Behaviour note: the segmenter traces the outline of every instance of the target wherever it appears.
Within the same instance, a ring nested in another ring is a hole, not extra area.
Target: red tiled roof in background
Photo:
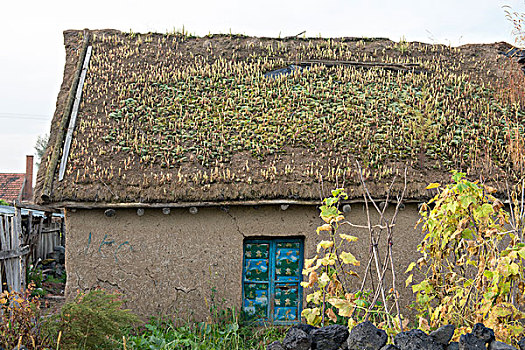
[[[0,199],[10,202],[17,199],[23,186],[25,174],[21,173],[0,173]]]

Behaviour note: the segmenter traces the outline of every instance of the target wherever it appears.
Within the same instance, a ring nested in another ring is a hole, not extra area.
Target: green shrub
[[[519,339],[525,329],[521,320],[525,319],[525,313],[521,311],[525,305],[524,293],[525,287],[524,267],[525,247],[521,230],[509,218],[509,214],[504,208],[503,203],[492,195],[496,190],[488,186],[466,180],[463,173],[455,172],[452,177],[453,183],[443,187],[435,182],[426,188],[438,190],[438,194],[421,208],[422,226],[425,237],[418,249],[423,256],[416,262],[412,262],[407,269],[407,273],[417,267],[424,279],[413,284],[412,275],[408,276],[407,285],[412,284],[412,289],[416,296],[416,303],[420,316],[420,322],[431,328],[435,328],[448,323],[457,325],[457,334],[469,331],[469,327],[480,321],[494,330],[497,338],[508,343],[513,339]]]
[[[113,349],[120,347],[118,339],[120,340],[128,328],[138,322],[138,318],[129,310],[121,308],[124,302],[118,294],[109,293],[102,290],[93,290],[83,294],[79,294],[74,301],[65,304],[60,313],[47,323],[47,333],[55,339],[59,339],[57,346],[61,349]]]

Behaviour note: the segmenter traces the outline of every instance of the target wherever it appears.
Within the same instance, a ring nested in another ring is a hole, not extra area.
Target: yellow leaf
[[[338,314],[341,316],[346,317],[350,317],[352,314],[354,310],[354,303],[345,299],[337,298],[338,297],[328,298],[327,300],[329,303],[338,309]]]
[[[319,279],[318,280],[319,283],[322,288],[324,288],[330,281],[330,279],[327,273],[325,272],[323,272],[323,273]]]
[[[338,321],[337,320],[337,317],[333,310],[329,308],[326,311],[326,313],[329,319],[333,321],[334,322]]]
[[[331,225],[329,224],[323,224],[323,225],[318,227],[316,231],[318,235],[321,231],[330,231],[331,229]]]
[[[332,222],[338,222],[344,220],[344,216],[340,215],[338,216],[333,219],[332,218]]]
[[[427,190],[437,188],[441,186],[439,183],[433,183],[429,184],[426,188]]]
[[[314,258],[310,259],[305,259],[305,269],[306,269],[310,268],[315,261],[318,257],[317,254]]]
[[[334,242],[333,241],[329,241],[323,240],[317,244],[317,252],[319,253],[321,249],[322,248],[326,249],[331,248],[334,244]]]
[[[317,272],[313,271],[309,276],[309,278],[308,287],[312,287],[318,280],[318,276]]]
[[[410,272],[416,265],[416,263],[415,262],[411,262],[407,268],[405,272],[406,273]]]
[[[345,264],[350,264],[356,266],[360,266],[360,262],[356,259],[354,255],[348,252],[342,252],[340,255],[340,257]]]
[[[307,309],[309,308],[305,309],[301,312],[301,316],[305,318],[308,324],[313,325],[315,325],[319,323],[319,318],[320,312],[319,308]]]
[[[411,274],[406,280],[406,286],[407,288],[409,284],[412,283],[413,278],[413,274]]]
[[[345,240],[349,242],[354,242],[358,240],[358,238],[357,237],[345,234],[340,234],[340,237]]]
[[[351,270],[347,271],[347,273],[348,274],[355,277],[360,278],[359,275],[354,271]]]
[[[418,328],[423,331],[428,332],[429,329],[430,331],[430,327],[428,321],[428,320],[422,317],[420,317],[419,320],[419,324]]]

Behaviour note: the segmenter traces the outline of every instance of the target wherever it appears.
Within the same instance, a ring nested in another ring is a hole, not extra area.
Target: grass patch
[[[248,326],[241,326],[236,315],[232,312],[231,319],[221,322],[207,322],[193,323],[185,322],[181,324],[176,320],[169,320],[157,318],[130,332],[122,340],[122,347],[128,349],[189,349],[196,350],[203,349],[229,350],[258,349],[264,350],[268,344],[283,337],[288,327],[262,326],[258,327]]]

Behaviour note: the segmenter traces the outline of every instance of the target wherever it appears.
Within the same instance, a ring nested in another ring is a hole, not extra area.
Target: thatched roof
[[[391,41],[384,39],[260,38],[224,35],[190,37],[178,34],[139,34],[103,30],[90,32],[93,50],[64,179],[59,181],[53,155],[61,153],[65,110],[83,43],[83,31],[65,31],[66,63],[48,148],[40,166],[35,193],[37,202],[156,203],[238,201],[262,199],[319,199],[320,183],[327,190],[343,183],[352,197],[360,196],[356,160],[363,165],[373,196],[382,197],[393,175],[408,167],[408,198],[425,197],[428,182],[447,181],[451,169],[463,170],[473,177],[481,176],[497,185],[506,177],[513,178],[521,175],[523,145],[520,143],[524,114],[519,104],[510,102],[507,87],[519,92],[521,81],[512,83],[511,76],[523,79],[521,71],[500,53],[511,48],[508,44],[465,45],[460,47]],[[265,73],[290,66],[291,74],[268,77]]]

